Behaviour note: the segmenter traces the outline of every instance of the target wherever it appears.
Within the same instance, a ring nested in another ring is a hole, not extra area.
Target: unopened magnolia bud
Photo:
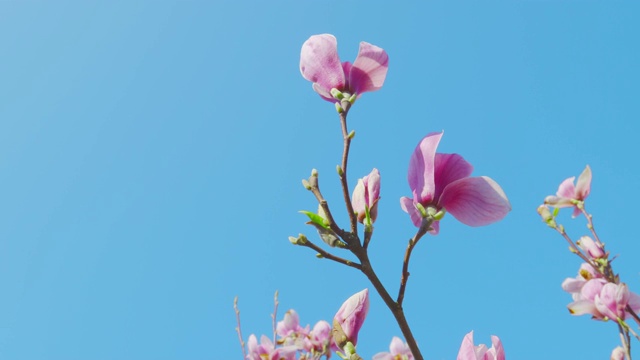
[[[310,190],[311,190],[311,186],[308,180],[304,179],[302,179],[302,183],[305,189]]]
[[[414,204],[416,208],[420,213],[422,217],[423,218],[427,217],[427,213],[423,205],[419,203],[414,203]]]
[[[345,96],[344,95],[342,92],[335,88],[332,88],[330,91],[331,94],[335,99],[340,100],[344,99]]]
[[[292,236],[289,236],[289,240],[292,244],[297,245],[302,245],[306,244],[308,240],[304,234],[299,234],[299,235],[297,238]]]
[[[335,103],[335,107],[337,112],[338,113],[340,114],[344,112],[344,110],[339,103]]]
[[[336,170],[339,176],[342,177],[344,174],[342,167],[340,165],[336,165]]]
[[[356,100],[357,98],[357,94],[352,94],[349,99],[349,101],[352,105]]]
[[[355,135],[355,130],[353,130],[348,134],[348,138],[352,139]]]
[[[317,169],[313,168],[311,172],[311,176],[316,177],[318,176],[318,172]]]
[[[442,220],[446,213],[445,209],[443,208],[435,214],[434,214],[433,218],[437,221]]]

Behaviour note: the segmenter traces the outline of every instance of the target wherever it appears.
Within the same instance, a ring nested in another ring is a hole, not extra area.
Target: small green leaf
[[[325,219],[321,216],[312,212],[302,210],[304,211],[299,211],[299,212],[308,216],[311,222],[320,226],[323,228],[328,229],[328,227],[325,223]]]

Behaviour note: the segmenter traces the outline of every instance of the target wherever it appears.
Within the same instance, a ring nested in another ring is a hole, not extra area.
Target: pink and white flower
[[[501,187],[493,180],[487,176],[475,177],[470,177],[473,167],[458,154],[449,154],[435,153],[443,133],[443,132],[429,134],[421,140],[411,157],[408,172],[408,181],[414,198],[402,197],[400,201],[402,209],[410,215],[412,221],[417,228],[421,226],[423,218],[417,204],[421,205],[425,210],[430,207],[438,211],[444,209],[452,214],[459,221],[470,226],[482,226],[501,220],[511,209],[510,203]],[[431,233],[435,235],[439,230],[439,221],[434,221],[431,225]]]
[[[496,336],[491,336],[492,343],[492,347],[490,348],[483,344],[474,347],[473,336],[473,331],[472,331],[466,335],[463,340],[458,355],[457,360],[505,360],[505,354],[500,339]]]
[[[352,206],[355,214],[356,214],[358,222],[363,223],[365,222],[367,211],[373,225],[377,217],[377,207],[380,191],[380,173],[375,167],[371,172],[371,173],[363,178],[358,180],[358,183],[354,189],[352,196]]]
[[[252,334],[249,338],[247,344],[248,349],[247,360],[295,360],[297,350],[295,346],[284,346],[276,348],[272,341],[264,335],[261,338],[261,342],[258,344],[256,336]]]
[[[300,61],[300,70],[303,77],[313,83],[313,89],[324,99],[334,103],[338,101],[331,94],[331,89],[336,89],[344,93],[348,97],[354,94],[358,96],[365,92],[380,90],[385,80],[388,68],[388,55],[383,49],[365,42],[361,42],[358,54],[353,64],[347,61],[341,63],[337,50],[337,39],[331,34],[312,35],[302,46]]]
[[[358,333],[363,324],[369,309],[369,304],[368,289],[365,289],[353,295],[344,302],[334,317],[334,322],[337,322],[341,327],[348,340],[356,346]]]
[[[380,352],[373,356],[372,360],[415,360],[408,345],[401,340],[401,339],[397,337],[393,337],[389,348],[390,352]]]
[[[592,174],[589,165],[587,165],[579,177],[575,186],[574,183],[575,177],[571,177],[564,180],[560,185],[555,196],[547,196],[545,199],[545,204],[559,208],[568,207],[573,207],[574,209],[572,217],[576,217],[581,211],[577,204],[584,201],[586,199],[590,192],[592,178]]]

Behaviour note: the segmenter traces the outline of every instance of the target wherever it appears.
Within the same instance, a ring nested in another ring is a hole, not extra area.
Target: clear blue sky
[[[383,282],[396,293],[406,240],[416,231],[397,199],[411,194],[405,178],[409,157],[417,142],[428,132],[446,130],[439,150],[459,153],[475,166],[474,175],[488,175],[501,184],[514,208],[503,222],[480,228],[469,228],[446,216],[439,236],[424,238],[414,253],[405,309],[426,359],[454,359],[463,336],[474,328],[477,342],[489,343],[491,333],[502,337],[508,359],[606,359],[619,341],[615,325],[570,316],[565,306],[572,300],[560,287],[561,281],[576,274],[580,261],[568,252],[566,244],[540,221],[534,209],[567,177],[576,176],[590,163],[594,174],[592,194],[587,205],[610,252],[620,255],[613,265],[633,291],[640,292],[636,206],[640,201],[638,155],[640,72],[638,3],[633,1],[438,1],[419,5],[377,5],[371,2],[118,1],[0,2],[0,359],[241,359],[232,302],[239,295],[245,336],[270,332],[273,291],[280,290],[281,312],[294,307],[305,324],[331,318],[344,299],[368,285],[361,273],[315,257],[310,250],[291,246],[286,237],[303,232],[314,235],[298,210],[316,210],[315,201],[299,182],[317,167],[325,194],[338,210],[339,194],[335,168],[341,154],[341,134],[333,106],[319,98],[298,72],[300,46],[311,34],[335,33],[343,60],[353,60],[363,39],[387,50],[391,62],[384,89],[363,96],[350,113],[350,128],[357,132],[352,151],[351,184],[377,166],[382,175],[382,199],[370,252]],[[402,335],[381,300],[372,292],[370,313],[360,336],[359,351],[367,358],[387,349],[393,335]],[[574,236],[583,235],[585,228],[566,214],[562,219]],[[340,223],[345,224],[345,213],[338,212]]]

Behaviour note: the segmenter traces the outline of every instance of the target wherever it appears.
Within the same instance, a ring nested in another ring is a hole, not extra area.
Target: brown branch
[[[348,101],[342,100],[342,106],[344,111],[339,114],[343,138],[343,153],[342,157],[340,177],[345,203],[350,220],[351,234],[357,234],[357,219],[352,206],[348,184],[347,175],[347,169],[349,152],[351,140],[347,128],[347,115],[350,104]]]
[[[334,255],[324,250],[310,241],[308,240],[303,244],[299,244],[312,249],[318,252],[321,257],[355,268],[361,271],[362,267],[361,264],[357,263],[351,261]]]
[[[410,258],[413,249],[417,244],[421,237],[425,235],[433,222],[433,219],[423,218],[421,226],[416,233],[413,238],[409,240],[403,261],[403,265],[401,278],[401,282],[397,299],[397,305],[402,306],[403,301],[406,287],[408,279],[410,275],[408,270]]]

